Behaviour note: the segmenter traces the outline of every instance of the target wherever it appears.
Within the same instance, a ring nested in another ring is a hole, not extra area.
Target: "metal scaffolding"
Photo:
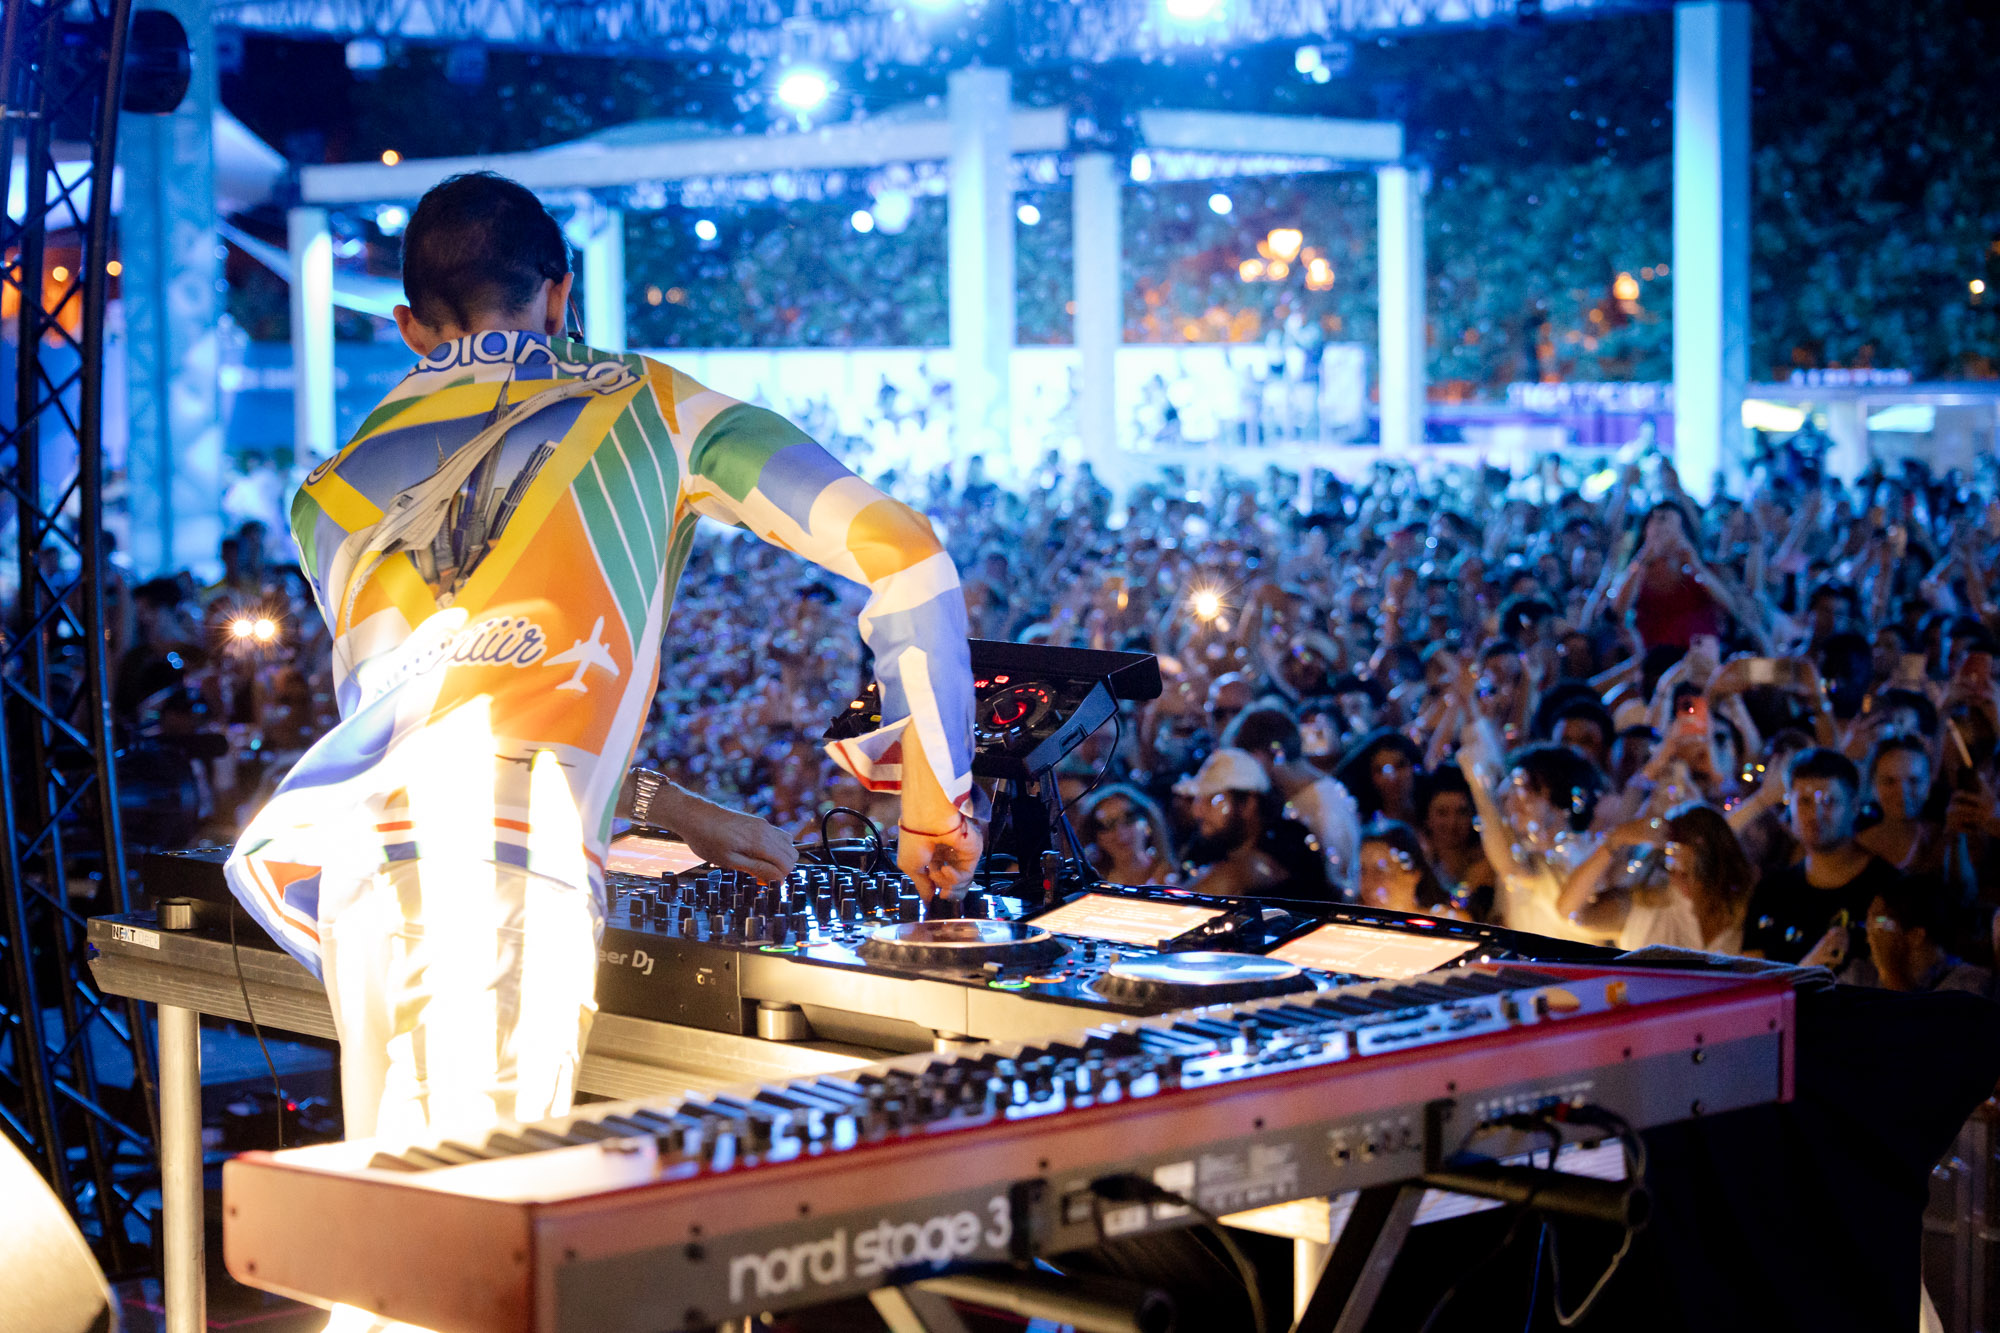
[[[151,1051],[138,1005],[101,995],[87,972],[86,918],[128,909],[106,673],[101,459],[103,351],[113,160],[131,0],[8,0],[0,54],[0,158],[22,171],[20,209],[0,217],[0,285],[13,353],[13,392],[0,417],[0,578],[13,583],[0,653],[0,1097],[0,1129],[43,1172],[115,1275],[150,1266],[157,1142]]]

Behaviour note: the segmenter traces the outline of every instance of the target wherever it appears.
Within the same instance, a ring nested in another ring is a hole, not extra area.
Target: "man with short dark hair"
[[[421,362],[362,423],[351,442],[313,471],[291,508],[302,565],[331,631],[340,724],[307,754],[246,832],[227,868],[234,891],[286,949],[326,978],[340,1039],[348,1132],[418,1140],[565,1111],[593,1006],[594,952],[614,805],[657,687],[663,631],[700,514],[739,525],[872,590],[859,622],[881,689],[880,729],[829,747],[832,757],[872,790],[903,793],[899,862],[925,896],[964,886],[982,844],[970,777],[972,696],[963,602],[955,570],[923,517],[856,478],[785,419],[707,389],[670,367],[561,336],[573,276],[560,227],[528,190],[495,175],[451,177],[423,197],[407,226],[401,334]],[[767,825],[674,788],[655,809],[706,858],[774,880],[796,861],[789,840]]]
[[[1862,846],[1854,836],[1861,778],[1852,760],[1834,749],[1814,748],[1799,755],[1789,768],[1787,804],[1791,831],[1806,851],[1802,861],[1766,876],[1754,892],[1746,920],[1745,951],[1783,962],[1805,961],[1839,967],[1858,949],[1869,904],[1897,878],[1895,869]]]

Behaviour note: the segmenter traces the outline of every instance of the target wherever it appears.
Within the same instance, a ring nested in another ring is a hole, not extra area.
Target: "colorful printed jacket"
[[[247,829],[227,867],[233,891],[287,950],[317,971],[321,932],[387,862],[471,850],[602,893],[602,865],[617,795],[656,690],[662,637],[699,514],[736,524],[872,591],[858,622],[882,690],[882,726],[865,737],[828,746],[833,759],[875,791],[899,788],[901,731],[911,723],[948,795],[971,810],[972,692],[964,608],[955,568],[923,517],[860,480],[782,417],[721,395],[658,362],[522,332],[481,332],[436,348],[365,420],[350,443],[310,475],[293,504],[293,532],[331,635],[340,723],[305,755]],[[529,766],[545,750],[561,762],[575,811],[531,810]],[[414,790],[440,790],[450,799],[413,800]]]

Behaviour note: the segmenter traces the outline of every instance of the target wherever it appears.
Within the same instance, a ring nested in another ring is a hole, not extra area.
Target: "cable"
[[[1526,1315],[1521,1333],[1530,1333],[1534,1323],[1539,1292],[1539,1281],[1543,1265],[1543,1252],[1549,1240],[1550,1226],[1545,1220],[1539,1230]]]
[[[1530,1214],[1528,1206],[1524,1204],[1514,1208],[1514,1218],[1507,1232],[1483,1257],[1462,1272],[1442,1294],[1418,1329],[1416,1333],[1430,1333],[1439,1318],[1466,1281],[1476,1274],[1482,1272],[1501,1256],[1514,1242]]]
[[[1101,765],[1091,782],[1075,799],[1080,802],[1099,786],[1117,757],[1122,741],[1122,710],[1114,706],[1110,719],[1114,724],[1114,740]],[[1061,797],[1059,779],[1056,786],[1057,798],[1056,824],[1062,831],[1074,858],[1079,865],[1089,867],[1083,848],[1069,819],[1069,802]],[[1101,721],[1089,735],[1094,735],[1103,726]]]
[[[1563,1309],[1558,1239],[1552,1233],[1549,1238],[1552,1310],[1559,1326],[1566,1329],[1574,1327],[1586,1317],[1630,1251],[1641,1226],[1627,1223],[1621,1243],[1579,1306],[1567,1314]],[[1570,1112],[1567,1119],[1616,1129],[1627,1164],[1627,1178],[1632,1193],[1643,1191],[1648,1158],[1644,1143],[1623,1118],[1603,1108],[1587,1107]]]
[[[1102,1205],[1107,1202],[1129,1202],[1170,1205],[1183,1208],[1199,1219],[1224,1250],[1235,1267],[1249,1303],[1254,1333],[1268,1333],[1268,1322],[1261,1289],[1254,1266],[1218,1218],[1190,1200],[1143,1177],[1129,1174],[1119,1174],[1098,1179],[1091,1184],[1095,1219],[1102,1236]]]
[[[864,812],[851,807],[836,805],[829,808],[819,816],[818,825],[821,838],[822,855],[826,864],[834,864],[832,845],[828,831],[829,820],[836,814],[846,814],[858,819],[868,828],[873,847],[867,869],[870,873],[880,870],[886,857],[886,848],[878,827]]]
[[[287,1100],[272,1058],[253,1012],[241,961],[236,928],[236,906],[232,903],[228,908],[230,943],[234,967],[247,1018],[270,1075],[277,1101],[277,1148],[284,1150],[284,1118]]]
[[[1515,1207],[1513,1220],[1500,1241],[1485,1255],[1469,1268],[1465,1269],[1441,1295],[1419,1328],[1418,1333],[1428,1333],[1466,1281],[1492,1264],[1512,1245],[1533,1212],[1533,1195]],[[1547,1134],[1549,1140],[1549,1166],[1545,1169],[1553,1174],[1563,1141],[1560,1129],[1552,1116],[1517,1115],[1494,1121],[1494,1128],[1512,1128],[1522,1132]],[[1535,1287],[1531,1289],[1527,1328],[1532,1326],[1535,1300],[1538,1292],[1542,1245],[1548,1234],[1548,1225],[1544,1221],[1537,1244],[1535,1278]],[[1528,1157],[1533,1166],[1533,1152]]]

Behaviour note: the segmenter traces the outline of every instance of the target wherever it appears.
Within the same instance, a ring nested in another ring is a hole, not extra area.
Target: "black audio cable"
[[[830,807],[819,816],[818,824],[821,840],[821,854],[826,864],[834,864],[832,845],[828,831],[830,818],[838,814],[845,814],[860,820],[868,828],[872,847],[867,868],[869,872],[880,871],[886,859],[886,847],[878,826],[864,812],[850,807],[837,805]]]
[[[274,1062],[254,1014],[243,970],[237,938],[236,919],[237,909],[233,901],[227,907],[232,958],[247,1018],[270,1075],[276,1097],[277,1146],[280,1151],[284,1148],[284,1122],[287,1100]]]
[[[1579,1306],[1571,1312],[1564,1312],[1558,1238],[1551,1232],[1548,1245],[1551,1276],[1552,1309],[1560,1328],[1573,1328],[1584,1319],[1604,1291],[1630,1251],[1643,1221],[1632,1221],[1633,1209],[1627,1208],[1628,1219],[1621,1243]],[[1626,1160],[1628,1192],[1633,1195],[1644,1194],[1648,1159],[1644,1142],[1623,1118],[1605,1108],[1589,1106],[1575,1109],[1558,1108],[1556,1118],[1607,1129],[1617,1134]]]
[[[1179,1193],[1169,1190],[1144,1177],[1127,1173],[1098,1178],[1090,1186],[1099,1234],[1103,1235],[1102,1212],[1105,1203],[1126,1203],[1159,1204],[1183,1208],[1202,1222],[1231,1260],[1242,1283],[1251,1313],[1253,1333],[1268,1333],[1268,1319],[1256,1270],[1246,1254],[1218,1218]]]

